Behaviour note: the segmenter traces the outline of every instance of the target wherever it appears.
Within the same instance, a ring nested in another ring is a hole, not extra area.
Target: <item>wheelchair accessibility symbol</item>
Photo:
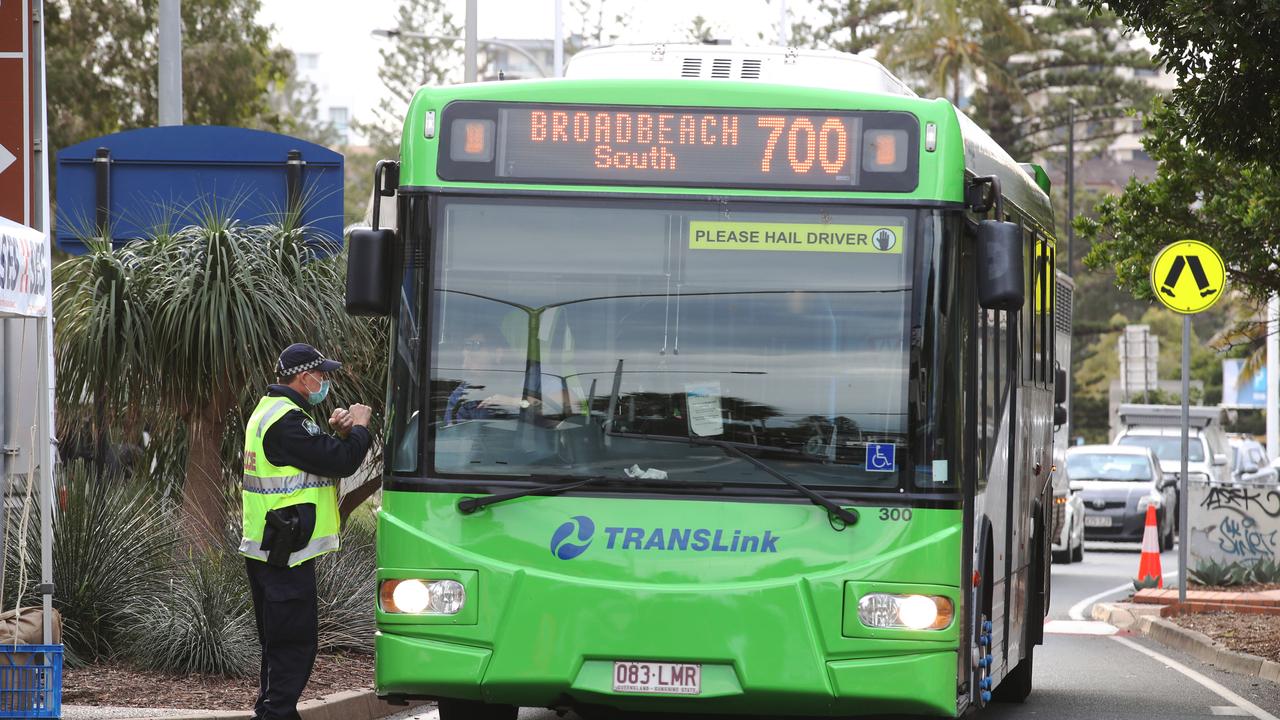
[[[891,443],[867,443],[866,448],[866,461],[865,466],[867,471],[878,472],[892,472],[896,470],[895,453],[895,445]]]

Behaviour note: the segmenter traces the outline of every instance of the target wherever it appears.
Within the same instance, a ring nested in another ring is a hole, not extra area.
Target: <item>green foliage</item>
[[[201,673],[234,676],[250,676],[259,666],[259,648],[252,605],[242,558],[225,548],[180,558],[175,564],[165,589],[159,596],[130,603],[126,610],[124,656],[140,667],[177,674]]]
[[[1155,68],[1147,51],[1133,48],[1122,38],[1120,21],[1109,11],[1090,12],[1073,1],[1055,3],[1052,8],[1035,7],[1019,9],[1019,33],[1004,31],[987,33],[983,39],[983,54],[1002,71],[976,86],[973,97],[974,120],[1016,159],[1047,156],[1064,163],[1066,130],[1074,113],[1077,153],[1101,149],[1111,139],[1131,129],[1133,108],[1146,108],[1156,91],[1141,77]]]
[[[234,550],[238,532],[233,523],[223,543],[203,553],[181,554],[168,563],[167,579],[159,593],[126,604],[120,657],[140,667],[175,674],[202,673],[241,677],[254,675],[259,667],[259,648],[252,601],[243,560]],[[319,651],[348,650],[372,653],[375,629],[376,586],[373,523],[368,513],[356,513],[342,532],[342,550],[316,559]]]
[[[946,97],[959,106],[964,98],[965,82],[982,74],[990,85],[1009,85],[1006,67],[991,50],[996,43],[1010,54],[1031,49],[1032,45],[1025,23],[1011,12],[1008,6],[999,0],[916,0],[905,7],[905,20],[897,25],[883,38],[878,51],[879,58],[894,71],[922,84],[927,94]]]
[[[274,364],[280,350],[292,342],[307,341],[345,362],[346,372],[335,384],[332,403],[348,403],[357,399],[377,407],[385,386],[386,323],[354,319],[344,312],[345,256],[317,257],[315,245],[306,243],[304,229],[288,224],[246,226],[229,219],[227,209],[207,208],[201,223],[136,241],[121,249],[98,247],[55,268],[54,308],[60,320],[55,339],[58,354],[60,419],[67,430],[87,421],[113,422],[124,436],[133,437],[143,428],[185,427],[188,449],[183,504],[192,529],[216,538],[227,488],[225,469],[235,469],[240,427],[267,384],[274,381]],[[328,418],[328,405],[318,415]]]
[[[1170,113],[1161,122],[1177,136],[1188,138],[1196,146],[1254,167],[1260,163],[1280,168],[1280,62],[1280,53],[1276,53],[1277,35],[1280,30],[1280,9],[1274,0],[1235,0],[1231,2],[1190,0],[1085,0],[1085,5],[1100,12],[1104,6],[1117,13],[1129,27],[1143,32],[1157,48],[1156,58],[1179,80],[1170,100]]]
[[[1092,268],[1114,268],[1119,285],[1137,297],[1153,297],[1148,277],[1150,264],[1160,248],[1171,242],[1189,238],[1207,241],[1224,257],[1231,286],[1258,302],[1280,290],[1280,274],[1273,269],[1280,260],[1280,245],[1273,240],[1280,235],[1280,171],[1266,158],[1238,161],[1207,150],[1194,140],[1185,141],[1171,108],[1157,104],[1157,109],[1147,116],[1144,147],[1159,164],[1155,178],[1149,182],[1130,180],[1123,195],[1101,202],[1096,219],[1078,218],[1077,230],[1094,244],[1085,262]]]
[[[1224,563],[1208,560],[1195,567],[1190,568],[1188,574],[1191,581],[1201,585],[1219,587],[1226,587],[1244,584],[1250,580],[1250,567],[1237,562]]]
[[[156,124],[158,108],[158,75],[157,8],[155,0],[55,0],[45,3],[50,143],[55,150],[90,137]],[[186,123],[243,126],[286,131],[297,130],[297,117],[289,114],[287,104],[272,103],[270,95],[294,75],[290,52],[271,45],[271,31],[256,22],[261,0],[187,0],[182,3],[184,112]]]
[[[374,523],[370,513],[358,511],[352,515],[341,535],[341,551],[324,556],[317,561],[317,590],[319,602],[319,646],[322,651],[346,649],[371,653],[376,629],[374,611],[377,595]]]
[[[1249,569],[1249,579],[1253,582],[1264,584],[1269,584],[1280,583],[1280,563],[1273,559],[1264,559],[1256,560]]]
[[[408,104],[418,89],[425,85],[437,85],[459,80],[463,64],[461,41],[426,38],[420,36],[457,37],[462,35],[462,29],[443,0],[401,0],[394,27],[405,34],[387,39],[379,51],[378,76],[387,92],[374,110],[372,122],[357,124],[358,130],[367,136],[377,159],[398,159],[400,137]],[[368,173],[368,188],[372,183],[372,171]]]
[[[151,486],[110,476],[95,480],[89,468],[77,462],[60,465],[60,504],[54,519],[53,578],[56,589],[54,605],[63,616],[63,637],[69,663],[79,664],[111,658],[122,646],[122,629],[127,619],[125,609],[131,602],[146,602],[158,596],[164,588],[167,566],[177,538],[171,505],[160,500]],[[21,513],[9,512],[3,606],[12,608],[18,600],[20,559],[23,553],[20,530]],[[40,577],[38,516],[32,495],[32,513],[28,519],[25,552],[25,583],[22,602],[28,604],[38,599],[33,590]]]
[[[905,11],[906,3],[902,0],[822,0],[818,7],[819,12],[825,14],[825,22],[811,31],[814,42],[844,52],[859,53],[876,48],[894,28],[893,19]]]
[[[1153,576],[1148,576],[1143,578],[1133,580],[1133,586],[1135,590],[1149,589],[1158,587],[1160,583],[1160,578]]]

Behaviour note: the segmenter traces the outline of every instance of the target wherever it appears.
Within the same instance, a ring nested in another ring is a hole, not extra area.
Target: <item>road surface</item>
[[[1251,717],[1260,720],[1280,720],[1280,684],[1224,672],[1140,636],[1114,633],[1110,626],[1090,620],[1092,603],[1123,598],[1138,567],[1140,545],[1121,543],[1087,543],[1084,563],[1053,566],[1053,593],[1044,646],[1036,648],[1034,692],[1024,705],[991,705],[976,716],[981,720],[1035,719],[1054,720],[1182,720],[1222,717]],[[394,715],[394,720],[438,720],[438,714],[428,705]],[[1176,583],[1177,551],[1172,549],[1161,556],[1167,584]],[[519,720],[555,720],[556,713],[543,709],[523,708]],[[572,713],[565,720],[578,720]]]

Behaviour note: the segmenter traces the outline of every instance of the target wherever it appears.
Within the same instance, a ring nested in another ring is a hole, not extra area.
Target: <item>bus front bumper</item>
[[[892,713],[955,716],[957,651],[949,650],[835,660],[793,668],[786,674],[757,677],[742,670],[745,663],[702,663],[701,692],[695,696],[618,693],[612,690],[613,658],[579,658],[568,672],[558,676],[553,669],[565,664],[533,653],[517,674],[500,671],[510,663],[492,663],[493,650],[383,631],[376,638],[378,694],[384,696],[461,698],[529,707],[607,707],[626,711],[771,715],[858,715]]]

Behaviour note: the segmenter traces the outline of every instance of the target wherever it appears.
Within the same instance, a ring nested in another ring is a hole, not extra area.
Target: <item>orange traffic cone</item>
[[[1137,579],[1133,583],[1139,589],[1154,587],[1162,588],[1163,584],[1161,567],[1156,510],[1153,506],[1148,506],[1146,514],[1141,556]]]

